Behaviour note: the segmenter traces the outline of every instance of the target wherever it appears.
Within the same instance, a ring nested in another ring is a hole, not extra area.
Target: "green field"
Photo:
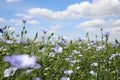
[[[86,33],[86,38],[85,40],[81,39],[73,40],[68,40],[63,37],[55,38],[53,33],[50,34],[49,35],[47,31],[43,31],[43,35],[44,34],[42,38],[38,38],[38,34],[37,32],[33,40],[29,39],[24,36],[28,33],[27,32],[24,25],[23,29],[19,35],[14,32],[9,31],[8,28],[10,27],[5,27],[5,29],[0,34],[2,34],[0,38],[0,80],[120,80],[120,44],[118,40],[116,40],[112,43],[108,42],[110,34],[108,32],[104,33],[102,33],[102,28],[101,31],[101,41],[97,40],[91,40],[88,33],[87,35]]]

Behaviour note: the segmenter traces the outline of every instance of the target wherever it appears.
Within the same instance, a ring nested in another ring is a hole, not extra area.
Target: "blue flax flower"
[[[37,69],[41,67],[41,65],[40,64],[36,64],[29,67],[36,69]]]
[[[27,71],[26,69],[25,74],[28,74],[32,72],[32,69],[28,70]]]
[[[17,67],[18,68],[26,68],[36,64],[36,61],[37,57],[33,56],[30,57],[29,55],[25,54],[21,55],[18,55],[6,56],[3,57],[4,61],[8,62],[13,66]]]
[[[110,32],[105,32],[104,35],[106,37],[110,36]]]
[[[73,73],[73,70],[68,70],[64,71],[65,74],[69,75]]]
[[[97,73],[92,70],[89,72],[89,73],[95,76],[97,76]]]
[[[33,80],[42,80],[40,78],[36,77],[37,78],[33,78]]]
[[[57,46],[52,49],[56,52],[62,52],[63,48],[59,46]]]
[[[70,80],[70,78],[68,77],[64,77],[60,78],[60,80]]]
[[[13,76],[18,68],[14,67],[10,67],[10,68],[5,70],[4,73],[4,77],[6,77]]]

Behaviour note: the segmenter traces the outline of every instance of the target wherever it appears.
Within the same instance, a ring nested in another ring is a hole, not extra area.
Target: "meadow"
[[[54,33],[48,34],[48,31],[43,30],[43,36],[40,38],[38,38],[38,32],[32,40],[24,36],[28,33],[25,27],[25,23],[23,20],[24,26],[23,24],[23,29],[20,34],[16,34],[15,32],[9,31],[10,26],[5,27],[0,30],[1,37],[0,38],[0,80],[120,80],[120,43],[119,41],[115,39],[116,40],[112,43],[108,42],[110,33],[108,32],[104,33],[102,32],[103,30],[101,28],[101,41],[97,40],[91,40],[88,33],[86,34],[86,38],[85,40],[80,38],[75,40],[68,40],[64,37],[63,36],[56,38],[54,38]]]

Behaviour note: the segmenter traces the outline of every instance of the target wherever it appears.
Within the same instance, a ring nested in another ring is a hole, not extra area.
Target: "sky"
[[[70,39],[75,39],[79,37],[83,39],[86,34],[88,31],[90,39],[95,39],[95,36],[98,35],[98,39],[100,39],[101,35],[101,28],[103,28],[103,33],[106,32],[110,32],[110,36],[109,40],[111,41],[115,41],[113,40],[116,39],[120,40],[120,0],[0,0],[0,28],[4,27],[5,25],[13,27],[11,29],[11,30],[15,30],[18,33],[20,33],[22,29],[23,25],[22,20],[25,19],[26,19],[26,28],[28,32],[27,35],[27,37],[34,37],[35,33],[38,32],[38,33],[41,37],[43,29],[44,30],[47,30],[49,34],[53,32],[55,33],[55,37],[64,36]]]

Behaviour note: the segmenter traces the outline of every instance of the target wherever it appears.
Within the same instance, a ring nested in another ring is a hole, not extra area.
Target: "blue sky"
[[[119,41],[120,40],[119,35],[120,37],[120,0],[68,0],[44,0],[0,0],[0,27],[4,27],[5,25],[9,25],[19,33],[21,33],[20,32],[22,28],[22,19],[25,18],[27,19],[26,30],[27,28],[28,32],[27,36],[32,37],[33,37],[36,32],[38,32],[40,35],[42,32],[42,30],[48,30],[48,32],[54,32],[55,34],[55,36],[65,36],[69,38],[74,39],[78,37],[84,37],[87,31],[89,34],[91,39],[94,39],[96,34],[97,35],[100,36],[100,28],[103,28],[104,32],[110,32],[110,39],[111,41],[115,39],[116,37]]]

